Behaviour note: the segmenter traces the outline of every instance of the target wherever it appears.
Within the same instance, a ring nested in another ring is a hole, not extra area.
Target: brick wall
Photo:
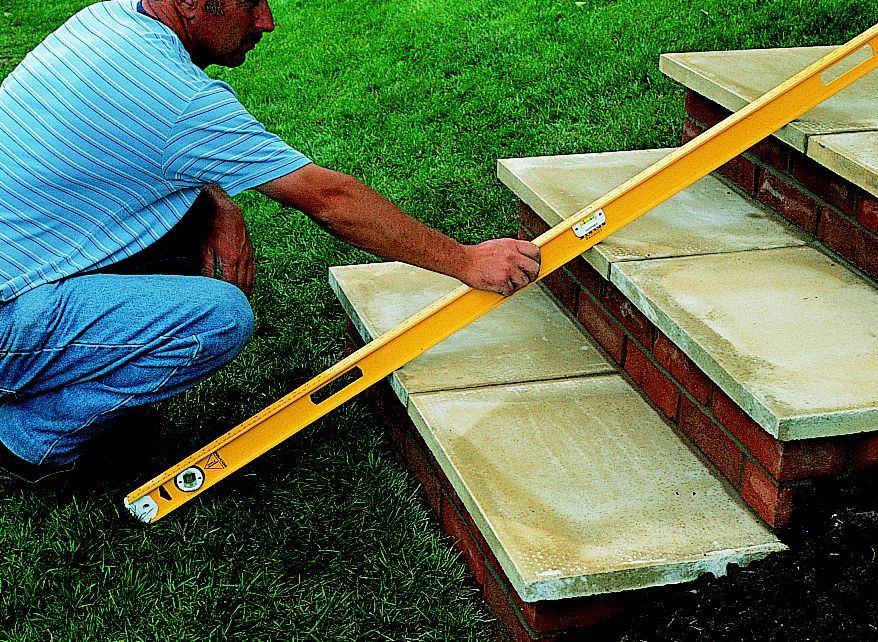
[[[608,354],[692,445],[704,454],[740,493],[746,502],[772,527],[789,526],[799,491],[819,479],[827,479],[862,471],[878,463],[878,436],[851,436],[781,443],[759,426],[655,326],[612,284],[580,257],[546,277],[544,282],[563,306],[567,308]],[[528,206],[521,204],[520,238],[530,240],[547,230],[548,226]]]
[[[746,193],[769,207],[872,277],[878,279],[878,199],[774,137],[769,137],[720,168],[719,173]],[[684,122],[683,137],[684,143],[727,117],[731,112],[691,90],[687,92],[685,107],[688,115]]]

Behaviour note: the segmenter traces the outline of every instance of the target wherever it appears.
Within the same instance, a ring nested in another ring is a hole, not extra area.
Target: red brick
[[[435,467],[431,461],[432,456],[421,448],[412,437],[412,433],[410,432],[404,455],[406,466],[416,478],[424,491],[428,501],[437,516],[441,517],[442,503],[442,495]]]
[[[465,507],[460,503],[458,506],[458,513],[463,519],[473,540],[476,544],[481,552],[483,557],[486,569],[491,570],[492,568],[495,573],[503,574],[502,568],[480,530]]]
[[[536,633],[542,634],[570,629],[589,627],[608,620],[627,610],[638,607],[654,593],[647,590],[638,590],[602,595],[588,596],[557,600],[546,600],[534,602],[524,602],[517,593],[502,571],[495,571],[494,576],[499,579],[508,599],[517,609],[527,626]]]
[[[579,306],[577,314],[578,319],[586,329],[610,355],[616,362],[621,363],[623,358],[623,353],[625,341],[625,335],[623,327],[604,311],[594,300],[590,295],[584,292],[580,292]]]
[[[564,269],[557,269],[542,279],[542,281],[546,286],[555,296],[561,305],[567,309],[574,315],[578,308],[579,287],[570,275]]]
[[[690,119],[684,119],[681,138],[681,141],[684,145],[704,132],[705,128],[699,125]]]
[[[831,249],[850,261],[859,264],[863,253],[865,230],[849,219],[828,208],[823,209],[819,233],[819,240]]]
[[[781,172],[787,173],[789,170],[790,159],[792,155],[790,147],[773,136],[769,136],[747,150],[746,154],[751,155],[762,162]]]
[[[642,350],[629,340],[625,360],[625,368],[632,378],[646,393],[664,414],[671,418],[675,418],[680,394],[679,389],[649,358]]]
[[[608,311],[618,319],[631,333],[639,341],[650,350],[652,346],[655,327],[649,319],[639,311],[625,295],[612,284],[608,283],[605,288],[602,300]]]
[[[738,156],[720,167],[717,171],[722,175],[726,177],[749,195],[754,195],[756,187],[757,169],[754,163],[741,156]]]
[[[697,401],[705,405],[709,404],[713,387],[712,382],[709,377],[665,335],[657,330],[657,338],[654,345],[653,353],[656,360],[672,374]]]
[[[868,230],[864,228],[862,234],[863,250],[857,265],[873,278],[878,279],[878,236],[873,234]]]
[[[782,179],[768,172],[762,172],[757,192],[758,199],[789,220],[811,234],[816,236],[819,207],[815,199],[801,191],[796,187],[786,182]]]
[[[507,592],[514,590],[507,584],[505,588],[496,576],[488,570],[485,575],[485,581],[483,587],[483,596],[486,603],[497,619],[498,623],[510,637],[513,642],[534,642],[537,638],[537,633],[531,630],[524,623],[519,609],[509,598]],[[543,642],[549,642],[550,638],[542,637]]]
[[[874,232],[878,232],[878,199],[870,194],[863,193],[861,197],[857,213],[857,219],[860,224],[868,228]]]
[[[717,388],[714,392],[711,408],[715,418],[724,426],[740,441],[744,448],[758,460],[775,476],[780,475],[781,453],[781,446],[779,442],[766,432],[729,397]]]
[[[855,443],[853,451],[852,463],[854,472],[863,472],[872,468],[878,465],[878,434],[871,434],[860,439]]]
[[[768,433],[751,418],[733,401],[723,392],[716,389],[712,406],[713,414],[769,472],[777,481],[787,481],[836,475],[843,472],[845,464],[845,448],[839,440],[827,439],[786,442],[781,442]]]
[[[820,164],[801,154],[797,154],[793,157],[792,168],[792,176],[808,190],[843,212],[849,215],[854,215],[857,192],[856,188],[850,183]]]
[[[408,438],[407,433],[412,422],[404,413],[398,399],[386,381],[382,381],[368,388],[365,393],[368,400],[388,431],[392,441],[404,459]]]
[[[574,277],[578,279],[582,285],[600,299],[603,288],[607,281],[597,270],[580,257],[576,258],[565,266],[570,270]]]
[[[751,460],[747,460],[744,470],[744,477],[741,490],[743,499],[771,526],[775,528],[783,527],[788,525],[792,516],[795,488],[780,486]]]
[[[534,631],[542,633],[589,627],[609,620],[628,610],[628,603],[634,596],[629,592],[624,595],[620,594],[613,594],[529,603],[522,602],[517,596],[513,597],[527,625]]]
[[[723,120],[731,114],[731,111],[695,92],[691,90],[688,90],[685,97],[685,110],[691,117],[708,127],[711,127]]]
[[[781,442],[781,461],[780,468],[776,477],[780,481],[787,481],[838,475],[844,472],[845,464],[845,450],[841,442],[837,439],[818,439],[803,441]]]
[[[681,402],[679,426],[682,430],[721,472],[725,476],[737,487],[740,479],[743,454],[733,440],[726,435],[720,427],[711,420],[700,408],[684,395]]]
[[[454,507],[447,498],[443,498],[442,515],[442,522],[444,530],[452,539],[456,548],[460,551],[465,562],[472,572],[479,585],[483,585],[485,581],[485,567],[483,558],[477,545],[470,535],[465,523]]]
[[[522,225],[536,237],[548,230],[551,227],[535,213],[534,210],[524,203],[520,203],[520,221]]]

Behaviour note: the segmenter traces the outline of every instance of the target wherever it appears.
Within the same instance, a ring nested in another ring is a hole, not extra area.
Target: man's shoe
[[[75,466],[75,462],[61,465],[35,465],[19,457],[10,451],[4,444],[0,441],[0,476],[10,477],[31,486],[45,486],[64,479],[72,472]]]

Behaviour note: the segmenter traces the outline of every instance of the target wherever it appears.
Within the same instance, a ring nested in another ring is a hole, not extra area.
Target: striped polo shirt
[[[136,11],[136,0],[111,0],[86,7],[48,37],[22,61],[0,85],[0,301],[7,301],[36,286],[114,263],[150,245],[174,226],[191,206],[204,184],[217,183],[231,196],[286,174],[311,162],[267,130],[240,104],[231,88],[197,68],[175,34],[160,22]]]

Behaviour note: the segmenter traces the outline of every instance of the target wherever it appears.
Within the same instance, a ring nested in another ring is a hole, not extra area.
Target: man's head
[[[263,34],[274,30],[274,20],[267,0],[145,0],[144,4],[153,11],[156,17],[175,31],[197,66],[204,68],[212,63],[234,68],[244,63],[247,53],[258,43]]]

